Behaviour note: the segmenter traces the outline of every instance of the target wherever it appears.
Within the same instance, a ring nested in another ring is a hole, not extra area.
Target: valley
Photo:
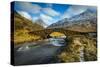
[[[31,20],[21,15],[16,11],[15,11],[11,14],[14,15],[14,32],[10,33],[15,36],[10,40],[15,44],[11,44],[14,45],[14,56],[15,64],[18,65],[23,65],[36,64],[40,64],[57,63],[75,62],[93,61],[96,61],[97,59],[97,14],[96,12],[89,9],[87,9],[87,10],[81,13],[70,18],[63,18],[63,19],[49,25],[46,23],[40,18],[34,21]]]

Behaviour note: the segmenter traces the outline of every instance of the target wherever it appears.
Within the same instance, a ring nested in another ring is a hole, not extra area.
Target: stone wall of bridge
[[[57,28],[53,29],[47,29],[35,31],[29,32],[29,34],[34,34],[40,36],[45,39],[49,37],[46,37],[51,34],[53,32],[59,32],[65,34],[66,38],[68,36],[78,35],[82,35],[82,33],[80,32],[68,30],[61,28]]]

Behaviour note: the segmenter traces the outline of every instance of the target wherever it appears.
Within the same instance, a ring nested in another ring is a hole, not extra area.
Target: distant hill
[[[83,32],[96,32],[96,30],[97,24],[96,26],[97,22],[97,12],[95,11],[93,11],[89,9],[87,9],[87,10],[82,13],[81,13],[70,18],[66,18],[57,22],[52,24],[49,26],[47,27],[50,28],[60,28],[58,27],[62,28],[65,28],[71,30]]]
[[[85,20],[89,20],[93,19],[97,17],[97,12],[90,9],[87,9],[87,10],[82,13],[81,13],[78,15],[76,15],[70,18],[69,20],[72,21]]]
[[[35,22],[35,23],[40,25],[44,27],[45,29],[48,25],[41,19],[37,19]]]
[[[26,29],[30,31],[32,31],[44,29],[44,27],[38,24],[34,23],[30,20],[22,16],[15,11],[14,14],[14,28],[15,30]]]
[[[14,45],[17,45],[21,43],[25,43],[25,42],[31,42],[31,41],[35,41],[41,39],[41,37],[37,35],[34,34],[29,34],[28,32],[32,31],[41,30],[44,29],[44,27],[31,21],[32,21],[22,16],[18,13],[16,11],[12,13],[14,15],[14,17],[12,16],[12,20],[14,18],[14,22],[11,22],[14,23],[14,34],[13,34],[13,32],[12,32],[12,35],[14,35],[14,37],[12,37],[11,41],[14,42]],[[13,39],[14,38],[14,39]]]

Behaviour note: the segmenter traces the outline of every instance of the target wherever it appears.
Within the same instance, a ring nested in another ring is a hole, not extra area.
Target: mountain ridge
[[[96,30],[97,24],[96,26],[97,18],[97,12],[93,12],[92,10],[87,9],[87,10],[83,12],[68,19],[69,18],[65,18],[55,23],[50,25],[50,26],[47,27],[50,28],[60,28],[58,27],[65,28],[71,30],[83,32],[96,32]]]
[[[40,19],[38,19],[34,21],[35,23],[40,25],[44,27],[45,28],[49,25],[47,24],[43,21],[43,20],[39,18]]]
[[[32,30],[31,31],[44,29],[45,28],[40,25],[35,23],[34,23],[30,20],[22,16],[18,13],[15,11],[14,14],[14,27],[15,31],[17,28],[17,30],[22,29]]]

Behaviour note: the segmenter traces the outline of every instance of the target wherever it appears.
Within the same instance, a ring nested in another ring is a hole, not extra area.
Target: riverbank
[[[62,53],[58,55],[60,56],[58,56],[62,63],[63,62],[76,62],[89,61],[96,61],[97,59],[97,42],[96,38],[88,36],[81,37],[79,36],[80,37],[76,36],[74,37],[69,38],[69,41],[66,42],[68,42],[68,46],[67,44],[66,46],[62,52]]]
[[[17,47],[15,47],[16,50],[15,51],[16,61],[15,59],[17,65],[18,64],[39,64],[54,63],[59,63],[57,62],[61,63],[72,62],[77,62],[92,61],[96,61],[97,59],[97,41],[96,37],[89,36],[83,35],[85,36],[80,36],[77,35],[68,37],[67,38],[62,40],[62,37],[61,39],[57,38],[59,39],[55,38],[52,38],[41,40],[35,42],[31,42],[18,45],[15,46],[19,46],[17,49]],[[30,56],[30,59],[26,59],[24,58],[29,58]],[[25,60],[20,59],[22,58]],[[36,61],[38,62],[33,62]],[[18,48],[19,48],[19,51],[18,49]],[[51,54],[52,52],[53,54]],[[53,57],[51,56],[53,55]],[[42,59],[43,57],[43,61]],[[56,58],[56,62],[55,60]],[[41,60],[38,60],[39,59]],[[47,60],[49,61],[46,61]]]

